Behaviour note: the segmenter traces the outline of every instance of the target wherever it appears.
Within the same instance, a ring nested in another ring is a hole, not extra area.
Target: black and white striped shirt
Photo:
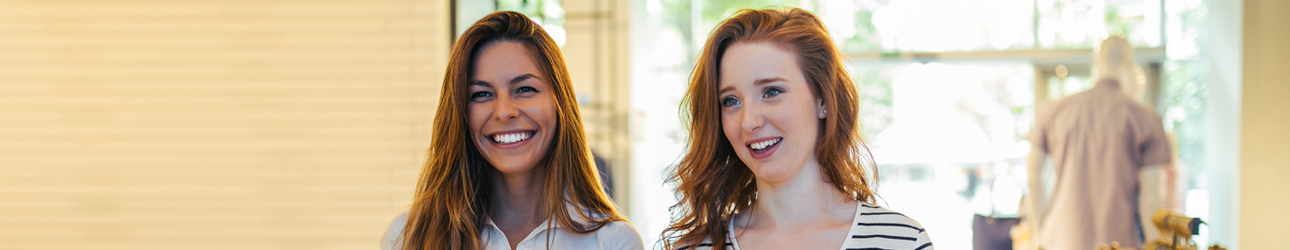
[[[858,202],[858,207],[853,221],[853,225],[841,248],[843,250],[934,250],[933,245],[925,229],[918,223],[905,215],[871,204],[863,202]],[[713,246],[710,241],[702,244],[678,248],[678,250],[711,250]],[[727,249],[739,250],[739,244],[733,235],[727,235]],[[730,232],[734,232],[733,219],[729,226]]]

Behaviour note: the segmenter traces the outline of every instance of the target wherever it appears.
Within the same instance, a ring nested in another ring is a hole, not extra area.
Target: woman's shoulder
[[[933,250],[931,240],[924,227],[914,219],[902,213],[880,206],[862,201],[857,210],[851,236],[843,245],[847,247],[882,247],[902,249]]]
[[[708,239],[698,244],[692,244],[684,245],[674,248],[674,250],[709,250],[716,249],[716,245],[712,243],[711,239]],[[724,249],[734,249],[732,244],[727,241],[725,245]]]
[[[400,249],[402,243],[400,238],[407,223],[409,213],[408,211],[404,211],[393,219],[387,228],[381,240],[381,250],[387,250]]]
[[[637,233],[635,228],[633,224],[628,221],[624,220],[614,220],[616,221],[611,221],[602,226],[600,230],[608,230],[605,232],[624,232]]]
[[[630,222],[623,220],[608,222],[594,233],[608,246],[604,249],[640,249],[643,245],[643,241],[640,235],[633,225]],[[610,246],[619,246],[617,247],[608,247]]]
[[[602,249],[643,249],[643,241],[640,235],[633,225],[620,216],[611,216],[589,209],[585,206],[569,202],[565,204],[571,214],[568,216],[573,220],[572,222],[583,227],[592,226],[601,222],[605,223],[595,230],[589,233],[599,240]]]
[[[644,249],[643,240],[634,225],[624,219],[611,220],[600,226],[596,231],[592,232],[601,243],[603,249]],[[585,215],[596,220],[601,220],[609,218],[601,214],[592,212]],[[573,216],[575,221],[586,226],[589,222],[577,215]]]
[[[910,217],[900,212],[887,208],[866,202],[862,202],[858,205],[860,206],[856,213],[856,221],[858,226],[863,224],[867,221],[893,223],[897,223],[916,228],[921,232],[923,229],[922,225]]]
[[[616,237],[626,237],[630,236],[632,238],[640,239],[640,235],[632,224],[625,220],[616,220],[607,222],[594,232],[595,233],[600,235]]]

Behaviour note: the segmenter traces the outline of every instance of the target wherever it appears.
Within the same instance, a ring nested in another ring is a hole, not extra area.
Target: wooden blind
[[[0,249],[375,249],[388,222],[408,204],[424,154],[450,43],[447,0],[79,0],[0,0]]]

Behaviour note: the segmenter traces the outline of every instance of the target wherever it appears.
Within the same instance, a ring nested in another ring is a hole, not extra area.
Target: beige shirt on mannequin
[[[1088,250],[1115,241],[1128,248],[1141,248],[1143,243],[1139,232],[1138,207],[1139,171],[1142,167],[1168,163],[1171,159],[1170,149],[1163,127],[1161,117],[1152,110],[1123,94],[1117,81],[1101,80],[1090,90],[1054,101],[1037,114],[1035,125],[1028,138],[1036,151],[1031,154],[1051,156],[1057,178],[1047,208],[1037,208],[1041,220],[1039,236],[1040,246],[1047,250]],[[1037,169],[1032,165],[1032,179],[1038,175]],[[1032,190],[1037,185],[1032,181]]]

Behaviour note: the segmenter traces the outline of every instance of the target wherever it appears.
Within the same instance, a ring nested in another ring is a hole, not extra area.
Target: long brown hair
[[[539,164],[545,164],[545,209],[551,213],[548,226],[557,223],[578,233],[590,233],[613,221],[623,220],[601,186],[587,145],[572,85],[559,48],[543,29],[521,13],[500,11],[486,16],[466,30],[453,47],[434,124],[434,131],[427,159],[423,167],[401,241],[404,250],[441,249],[482,249],[481,238],[485,220],[494,203],[491,182],[497,181],[492,168],[472,140],[467,120],[470,74],[474,66],[474,58],[481,48],[491,43],[502,41],[518,42],[525,46],[542,72],[543,81],[551,85],[557,111],[557,123],[549,152]],[[565,203],[570,203],[588,211],[571,211]],[[586,226],[573,220],[573,213],[587,221]]]
[[[871,177],[877,178],[873,162],[858,127],[858,96],[856,88],[842,63],[842,56],[833,44],[822,23],[813,13],[796,8],[780,9],[742,10],[718,24],[704,46],[696,63],[681,111],[688,116],[689,139],[687,153],[670,171],[667,181],[676,184],[679,202],[671,207],[676,217],[661,237],[667,249],[697,244],[709,239],[716,249],[723,249],[729,231],[726,225],[736,213],[744,211],[753,204],[757,193],[754,173],[743,163],[723,131],[719,102],[720,62],[725,50],[735,43],[748,42],[769,42],[794,53],[814,96],[821,99],[828,113],[820,122],[815,154],[827,182],[853,200],[872,202],[874,195],[869,186]]]

